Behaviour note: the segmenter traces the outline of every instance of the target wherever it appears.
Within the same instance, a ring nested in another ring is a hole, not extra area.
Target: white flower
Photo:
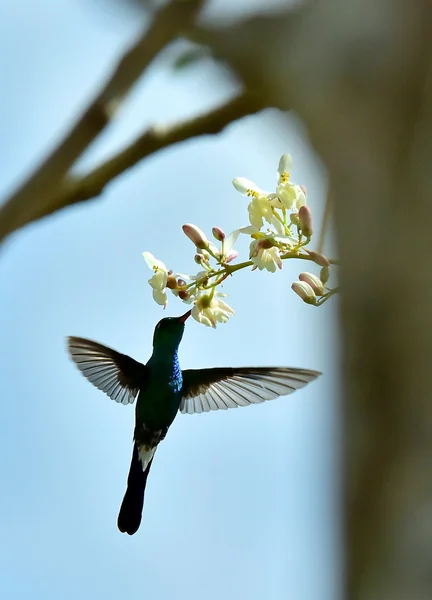
[[[295,207],[298,209],[302,206],[306,204],[306,195],[301,186],[291,183],[290,181],[292,166],[292,158],[290,154],[285,154],[280,158],[277,174],[277,184],[276,194],[282,205],[287,209],[291,209]]]
[[[288,181],[278,184],[276,191],[276,195],[279,200],[281,204],[284,208],[289,210],[294,208],[298,209],[306,204],[306,196],[301,186],[292,183]],[[271,198],[272,203],[275,204],[275,199]]]
[[[201,324],[215,328],[217,323],[224,323],[229,320],[230,316],[234,314],[234,310],[225,302],[221,298],[226,297],[226,295],[215,291],[213,297],[207,290],[198,296],[192,309],[192,317]]]
[[[168,278],[168,271],[164,263],[155,258],[150,252],[143,252],[143,256],[149,268],[154,270],[154,275],[147,281],[153,289],[153,299],[159,304],[166,307],[167,303],[167,298],[166,289]]]
[[[263,226],[263,217],[267,222],[272,223],[273,217],[273,210],[268,197],[263,194],[254,196],[248,206],[249,218],[251,224],[255,227],[259,229]]]
[[[275,246],[270,238],[263,238],[259,239],[254,239],[250,246],[250,258],[254,265],[254,268],[261,270],[265,269],[271,272],[275,272],[277,267],[282,270],[282,262],[279,249]]]
[[[263,225],[263,218],[270,223],[272,223],[273,215],[272,206],[270,202],[269,195],[257,186],[254,182],[242,177],[238,177],[233,180],[233,184],[236,190],[245,195],[252,198],[248,206],[249,218],[251,224],[259,230]]]
[[[306,193],[304,188],[290,181],[292,165],[292,159],[290,154],[285,154],[280,158],[277,174],[277,182],[276,193],[267,193],[260,188],[251,180],[242,177],[234,178],[233,183],[234,187],[241,193],[251,198],[248,208],[250,223],[259,230],[263,227],[263,219],[272,225],[278,234],[282,235],[286,233],[286,226],[276,215],[275,210],[293,210],[298,209],[306,204]]]
[[[296,186],[287,181],[286,183],[282,183],[277,186],[276,193],[280,201],[284,208],[289,210],[293,208],[296,203],[297,198],[296,191]]]

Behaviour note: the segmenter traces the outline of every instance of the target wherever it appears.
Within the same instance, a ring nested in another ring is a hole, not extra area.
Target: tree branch
[[[248,92],[244,92],[223,105],[209,112],[186,121],[165,126],[155,126],[148,129],[125,148],[87,174],[79,178],[67,178],[56,195],[51,197],[50,204],[44,203],[39,206],[34,204],[21,212],[18,219],[12,224],[13,228],[8,231],[3,223],[5,235],[27,224],[73,204],[91,199],[99,196],[110,182],[148,156],[170,146],[199,136],[215,134],[220,132],[231,123],[243,117],[256,112],[263,108],[262,102],[259,97]]]
[[[32,212],[43,214],[49,209],[63,179],[71,167],[92,142],[108,124],[119,106],[136,81],[158,53],[172,40],[192,26],[197,15],[203,4],[203,0],[172,0],[158,12],[149,30],[141,35],[137,42],[121,59],[109,80],[62,141],[48,157],[11,197],[7,199],[0,209],[0,240],[21,224],[23,212],[27,214],[26,223],[32,220]]]

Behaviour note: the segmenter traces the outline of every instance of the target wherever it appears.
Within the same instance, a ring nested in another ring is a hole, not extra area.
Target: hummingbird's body
[[[134,447],[128,481],[128,485],[118,518],[118,526],[120,531],[132,534],[140,527],[146,481],[157,446],[164,438],[178,411],[181,400],[181,393],[183,377],[179,364],[177,350],[173,353],[166,353],[156,348],[146,366],[146,376],[137,398],[134,437]]]
[[[178,349],[184,330],[184,323],[191,311],[179,318],[166,318],[161,320],[155,328],[152,355],[145,365],[100,344],[83,338],[70,337],[68,341],[69,350],[72,358],[84,375],[97,387],[119,403],[128,404],[137,400],[133,451],[126,492],[119,512],[118,525],[120,531],[133,535],[140,527],[146,483],[157,446],[165,437],[179,410],[189,414],[259,403],[291,392],[302,387],[319,375],[316,371],[281,367],[219,368],[181,371],[178,358]]]
[[[144,387],[141,389],[137,399],[136,412],[136,417],[137,423],[144,422],[150,426],[156,428],[169,427],[176,416],[181,400],[181,394],[183,378],[178,359],[178,351],[166,353],[156,348],[146,365],[147,369],[147,379]],[[157,403],[153,400],[157,397]]]

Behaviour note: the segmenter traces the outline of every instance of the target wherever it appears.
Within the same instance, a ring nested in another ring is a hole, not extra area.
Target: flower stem
[[[337,287],[332,289],[326,294],[319,299],[316,305],[316,306],[320,306],[325,303],[325,302],[339,291],[339,286]]]

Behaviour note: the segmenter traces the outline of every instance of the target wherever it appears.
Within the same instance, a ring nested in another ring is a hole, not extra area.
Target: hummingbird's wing
[[[127,356],[96,342],[87,339],[76,337],[68,337],[68,349],[72,359],[85,377],[100,390],[104,392],[112,399],[125,405],[134,403],[140,389],[145,383],[147,369],[144,365]]]
[[[253,367],[231,368],[226,367],[183,371],[183,395],[180,407],[182,413],[192,414],[255,404],[289,394],[303,387],[322,373],[316,371],[303,369],[280,367]]]

